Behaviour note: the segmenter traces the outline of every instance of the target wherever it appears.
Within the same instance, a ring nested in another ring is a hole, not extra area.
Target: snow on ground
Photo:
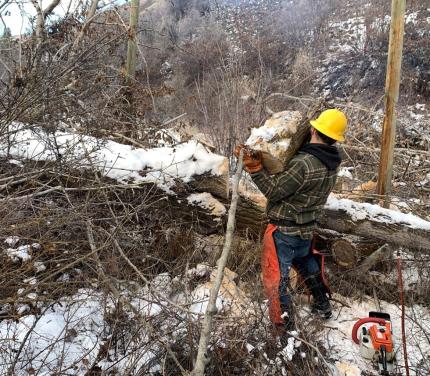
[[[64,374],[85,375],[96,362],[104,370],[116,368],[120,375],[128,368],[136,372],[142,366],[152,374],[161,368],[162,357],[156,354],[160,351],[158,338],[162,337],[165,342],[169,332],[174,338],[186,332],[187,312],[193,312],[192,319],[198,319],[207,307],[210,283],[199,285],[189,294],[180,291],[172,292],[172,279],[169,274],[163,273],[152,279],[150,287],[123,289],[120,294],[139,312],[144,323],[147,320],[152,323],[148,326],[137,319],[127,306],[124,307],[125,316],[113,317],[118,303],[95,289],[81,289],[72,296],[61,298],[57,303],[47,306],[43,303],[34,303],[40,309],[41,315],[30,314],[16,319],[4,319],[0,321],[0,374],[6,374],[14,360],[21,345],[23,346],[12,374],[18,376],[31,374],[33,369],[40,375]],[[235,274],[231,272],[225,276],[217,302],[220,314],[231,312],[234,308],[245,304],[242,300],[243,294],[236,294],[232,289],[237,287],[228,277]],[[116,337],[117,343],[110,343],[114,335],[121,327],[124,332]],[[29,312],[30,307],[27,305],[20,307],[20,315]],[[185,311],[177,310],[169,302],[185,306]],[[202,265],[194,270],[198,273],[210,271]],[[175,312],[173,319],[165,320],[166,312]],[[152,334],[151,325],[157,325],[157,335]],[[248,300],[245,305],[250,308]],[[96,358],[102,354],[101,360]]]
[[[353,169],[354,171],[354,167],[342,167],[341,169],[340,167],[338,174],[337,174],[339,178],[343,177],[348,179],[353,180],[353,176],[351,172]]]
[[[5,250],[6,255],[14,262],[26,262],[31,260],[33,251],[38,251],[41,247],[39,243],[27,244],[21,245],[15,248],[12,248],[20,241],[20,237],[12,236],[5,239],[4,242],[10,246],[10,247]]]
[[[402,112],[399,118],[399,121],[402,132],[403,131],[418,144],[426,148],[430,148],[430,135],[428,131],[428,125],[430,121],[430,113],[428,110],[426,105],[418,103],[417,104],[408,106],[403,113]]]
[[[347,53],[359,50],[360,52],[364,48],[366,40],[366,32],[365,21],[364,17],[354,17],[344,21],[336,22],[329,22],[329,29],[336,30],[342,30],[342,38],[338,39],[334,39],[332,44],[329,46],[329,50],[339,52],[339,51]]]
[[[400,255],[403,267],[402,273],[404,290],[413,293],[418,293],[426,287],[426,281],[430,281],[430,261],[426,255],[410,253],[404,250],[400,250]],[[396,273],[390,273],[388,276],[375,271],[371,273],[381,282],[390,283],[394,286],[397,286],[398,282],[398,277]]]
[[[12,363],[19,347],[24,345],[17,361],[14,376],[31,374],[31,369],[39,371],[38,375],[65,374],[85,374],[96,361],[98,355],[109,340],[116,326],[136,322],[133,314],[129,313],[129,318],[116,319],[112,320],[115,304],[97,291],[89,289],[82,289],[73,296],[61,299],[58,303],[44,308],[40,306],[42,314],[37,317],[33,315],[24,316],[17,320],[4,320],[0,322],[0,373],[5,374]],[[362,302],[336,295],[337,300],[342,300],[344,304],[334,303],[334,314],[332,319],[323,322],[321,331],[317,333],[318,339],[327,350],[327,360],[339,370],[346,370],[348,375],[360,376],[362,372],[376,375],[374,365],[360,356],[358,346],[351,339],[352,327],[357,320],[368,316],[368,312],[376,310],[373,299],[364,296]],[[102,360],[98,359],[98,364],[104,371],[114,366],[120,372],[133,364],[134,370],[143,365],[152,367],[153,372],[160,369],[159,361],[155,361],[158,348],[157,340],[148,342],[148,333],[142,326],[135,337],[124,337],[125,347],[131,352],[123,354],[114,344],[110,344],[109,357]],[[412,375],[416,375],[422,361],[430,355],[430,344],[427,337],[430,332],[430,311],[422,306],[417,305],[406,310],[406,331],[409,361]],[[138,294],[130,295],[132,304],[146,319],[151,318],[152,324],[156,320],[167,325],[163,318],[163,307],[168,303],[157,300],[144,289]],[[381,301],[381,311],[391,314],[398,365],[403,366],[403,357],[401,349],[400,307]],[[280,349],[276,361],[294,361],[294,356],[307,357],[301,346],[300,333],[293,332],[285,347]],[[189,308],[191,312],[202,313],[207,305],[207,285],[199,285],[187,299],[181,294],[177,295],[179,301],[190,303]],[[162,274],[153,282],[157,289],[163,289],[171,281],[168,275]],[[187,330],[182,325],[171,323],[169,331],[173,331],[172,338]],[[306,305],[299,313],[305,320],[314,318],[309,313]],[[224,298],[220,296],[217,301],[218,308],[223,310]],[[131,292],[125,291],[123,296],[128,296]],[[255,347],[249,345],[251,353]],[[260,326],[266,325],[263,319]]]
[[[82,374],[88,371],[88,365],[94,362],[100,346],[104,327],[103,312],[100,308],[100,302],[83,290],[78,295],[73,297],[74,304],[70,304],[69,300],[65,299],[61,302],[45,309],[43,314],[38,318],[33,315],[21,317],[18,321],[4,320],[0,323],[0,373],[5,374],[15,357],[20,346],[23,345],[23,350],[16,365],[14,376],[31,374],[31,369],[40,370],[39,375],[61,374]]]
[[[14,262],[18,262],[20,260],[24,261],[23,262],[31,260],[31,256],[29,252],[32,248],[28,245],[24,245],[14,249],[15,248],[10,248],[6,249],[6,253]]]
[[[10,236],[12,237],[7,237],[5,240],[5,244],[6,242],[9,246],[13,247],[19,242],[20,238],[16,236]]]
[[[111,352],[112,360],[108,355],[107,360],[100,361],[99,365],[104,369],[115,367],[120,370],[126,370],[129,366],[138,367],[147,364],[153,358],[158,345],[156,341],[148,341],[150,333],[143,331],[131,332],[134,318],[130,313],[130,322],[126,317],[111,319],[117,305],[98,291],[89,289],[82,289],[72,297],[65,297],[55,304],[42,308],[39,304],[42,314],[37,316],[33,315],[24,316],[16,320],[1,320],[0,325],[0,374],[7,374],[8,369],[14,361],[18,350],[22,344],[22,351],[19,355],[13,374],[17,376],[32,374],[34,369],[38,375],[51,375],[55,374],[70,375],[85,375],[96,362],[98,355],[107,349]],[[134,294],[130,302],[143,316],[147,318],[159,315],[162,310],[161,305],[155,302],[153,297],[144,290],[139,294]],[[109,344],[109,339],[113,337],[113,332],[121,329],[127,322],[131,325],[120,337],[120,343],[130,352],[125,356],[115,344]],[[154,366],[158,369],[159,365]]]
[[[224,157],[211,153],[201,144],[195,141],[191,141],[172,147],[163,147],[146,150],[111,141],[104,141],[90,136],[86,136],[73,132],[62,132],[48,133],[38,127],[27,127],[22,124],[14,123],[9,128],[9,139],[0,143],[1,149],[0,156],[43,161],[51,161],[60,160],[72,163],[78,162],[80,167],[92,167],[98,170],[104,175],[124,183],[135,182],[153,182],[166,189],[174,185],[175,179],[180,179],[185,182],[189,182],[194,175],[200,175],[208,172],[215,175],[220,175],[226,173],[228,164]]]

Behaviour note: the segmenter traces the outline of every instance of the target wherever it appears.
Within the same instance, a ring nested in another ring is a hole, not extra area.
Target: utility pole
[[[404,29],[406,0],[392,0],[391,22],[389,44],[385,93],[385,114],[382,134],[380,162],[378,176],[377,193],[383,197],[385,207],[389,206],[389,194],[391,194],[393,170],[393,159],[396,128],[396,117],[395,108],[398,101],[400,84]]]
[[[130,11],[130,16],[128,36],[127,56],[126,69],[126,84],[129,85],[135,77],[136,65],[137,43],[137,33],[136,33],[139,15],[139,6],[140,0],[131,0]]]

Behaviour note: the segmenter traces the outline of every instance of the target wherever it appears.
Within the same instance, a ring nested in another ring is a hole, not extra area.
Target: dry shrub
[[[183,85],[188,86],[193,85],[197,82],[201,82],[205,78],[206,74],[221,67],[226,64],[229,54],[229,44],[225,33],[217,23],[209,21],[196,30],[192,30],[196,33],[191,39],[184,42],[181,46],[181,50],[178,57],[177,65],[180,73],[184,79]]]
[[[307,94],[311,90],[313,81],[310,79],[315,73],[315,67],[312,56],[310,51],[302,49],[298,53],[293,64],[292,69],[292,81],[294,86],[291,94],[302,95]]]

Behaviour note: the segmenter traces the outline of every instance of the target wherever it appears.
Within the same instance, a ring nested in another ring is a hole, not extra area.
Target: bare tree
[[[139,0],[132,0],[130,10],[130,21],[129,25],[128,46],[127,53],[126,76],[126,81],[129,85],[134,78],[136,67],[137,42],[136,33],[139,14]]]
[[[46,18],[50,15],[59,4],[61,0],[52,0],[52,1],[44,10],[41,6],[41,4],[39,4],[37,0],[32,0],[32,3],[35,8],[37,13],[36,26],[35,32],[38,43],[39,44],[43,41],[44,37],[45,25]]]
[[[92,21],[93,21],[96,14],[97,8],[99,1],[97,0],[92,0],[90,6],[87,11],[85,17],[85,21],[83,26],[75,40],[72,47],[72,52],[75,52],[77,48],[82,40],[86,32]]]

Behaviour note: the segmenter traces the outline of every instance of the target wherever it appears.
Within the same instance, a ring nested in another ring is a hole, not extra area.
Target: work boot
[[[320,314],[324,319],[328,319],[332,316],[332,312],[331,305],[326,293],[326,290],[320,275],[310,275],[305,281],[306,285],[310,291],[313,297],[312,309],[312,313]]]
[[[295,322],[294,311],[292,302],[285,304],[281,303],[281,316],[284,321],[284,326],[286,331],[291,331],[295,330]]]
[[[282,347],[285,347],[288,343],[289,333],[295,329],[295,324],[294,313],[292,303],[287,304],[281,304],[281,317],[284,323],[274,323],[272,329],[272,335],[280,340]]]

